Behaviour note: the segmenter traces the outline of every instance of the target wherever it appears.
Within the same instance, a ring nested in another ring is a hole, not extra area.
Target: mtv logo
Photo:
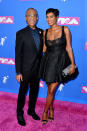
[[[1,38],[0,42],[0,46],[3,46],[5,42],[6,38],[7,39],[6,35],[5,37]]]
[[[40,82],[39,86],[43,88],[44,88],[44,81],[40,81]]]
[[[82,93],[87,93],[87,86],[82,86]]]
[[[87,50],[87,42],[85,42],[85,50]]]

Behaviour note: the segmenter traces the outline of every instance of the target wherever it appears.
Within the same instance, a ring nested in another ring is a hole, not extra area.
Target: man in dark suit
[[[23,116],[24,112],[23,109],[25,101],[25,97],[28,89],[28,85],[30,85],[29,101],[28,112],[27,110],[28,115],[30,115],[36,120],[40,120],[39,116],[35,113],[35,109],[36,99],[38,94],[39,84],[39,79],[38,74],[42,52],[43,45],[42,44],[42,29],[36,27],[36,23],[38,19],[37,11],[33,8],[28,8],[26,12],[25,18],[28,25],[28,26],[21,30],[16,33],[16,40],[15,53],[15,57],[16,75],[17,73],[16,78],[17,80],[20,84],[19,92],[18,96],[17,107],[17,119],[19,124],[23,126],[26,124],[26,123]]]

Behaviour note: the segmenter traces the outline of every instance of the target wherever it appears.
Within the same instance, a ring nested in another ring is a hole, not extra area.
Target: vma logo
[[[0,24],[14,24],[14,16],[0,16]]]
[[[64,84],[61,83],[59,86],[58,90],[59,92],[63,91]]]
[[[80,25],[80,17],[59,17],[57,23],[60,25]]]
[[[4,64],[11,65],[15,65],[15,59],[11,58],[1,58],[0,56],[0,64]]]
[[[0,46],[3,46],[5,42],[6,38],[7,39],[6,35],[4,38],[3,36],[0,40]]]
[[[18,0],[21,1],[43,1],[41,0]]]
[[[87,93],[87,86],[83,86],[82,89],[82,93]]]
[[[87,50],[87,42],[85,42],[85,50]]]
[[[2,83],[5,83],[3,84],[7,83],[7,78],[8,80],[9,76],[4,76],[2,80]]]
[[[39,86],[40,87],[44,88],[44,81],[40,81]]]
[[[61,0],[62,2],[66,2],[68,0]]]
[[[58,93],[63,91],[63,88],[65,85],[61,83],[58,88],[56,94],[58,94]]]

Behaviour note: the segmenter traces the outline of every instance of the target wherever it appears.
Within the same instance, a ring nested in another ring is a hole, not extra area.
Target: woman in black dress
[[[69,30],[68,27],[63,26],[59,26],[57,23],[57,19],[59,15],[59,11],[57,9],[49,8],[46,12],[46,18],[48,25],[49,23],[50,28],[44,31],[43,34],[44,43],[43,48],[44,56],[42,58],[40,69],[40,77],[47,83],[48,87],[48,91],[46,101],[46,103],[42,117],[42,122],[43,124],[47,123],[48,119],[51,121],[54,120],[54,115],[53,104],[54,94],[57,87],[60,82],[62,82],[62,71],[70,62],[72,65],[72,66],[69,71],[69,74],[71,74],[75,72],[75,68],[74,59],[73,53],[71,45],[71,35]],[[49,111],[49,116],[48,113],[48,109]]]

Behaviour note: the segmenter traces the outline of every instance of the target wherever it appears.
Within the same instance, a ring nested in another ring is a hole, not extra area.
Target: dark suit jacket
[[[42,40],[43,42],[42,37],[42,31],[43,33],[42,29],[36,27],[40,36],[40,40],[39,51],[36,46],[36,45],[32,36],[32,33],[31,33],[28,25],[27,27],[21,30],[16,33],[16,39],[15,54],[15,61],[16,73],[21,73],[23,74],[27,72],[30,73],[35,69],[35,70],[39,69],[40,62],[42,54],[43,43]]]

